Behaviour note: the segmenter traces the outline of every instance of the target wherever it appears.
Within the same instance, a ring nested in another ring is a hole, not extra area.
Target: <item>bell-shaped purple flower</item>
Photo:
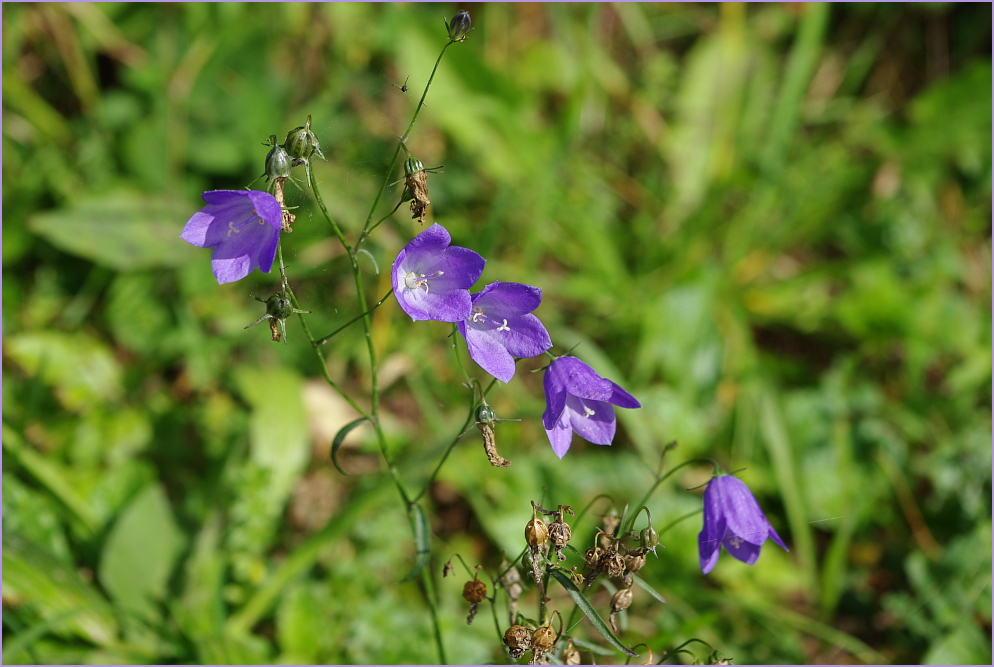
[[[451,237],[445,228],[436,223],[415,237],[398,255],[392,267],[392,281],[395,297],[399,305],[414,321],[433,320],[447,322],[459,322],[471,316],[472,302],[468,289],[475,283],[482,273],[486,260],[470,249],[450,245]]]
[[[768,521],[746,484],[737,478],[729,475],[719,475],[710,480],[704,494],[703,529],[699,534],[699,552],[701,569],[705,575],[712,570],[718,559],[721,545],[735,558],[749,565],[753,565],[759,557],[762,544],[769,538],[784,549],[790,551]]]
[[[498,281],[486,286],[481,292],[471,295],[472,315],[456,325],[466,341],[470,357],[486,371],[507,384],[515,373],[515,358],[525,358],[537,356],[553,346],[547,331],[537,317],[530,313],[541,304],[541,289],[519,283],[503,283]]]
[[[574,357],[564,356],[556,359],[548,366],[544,379],[547,407],[543,415],[544,426],[554,452],[561,459],[569,449],[574,431],[589,442],[600,445],[611,445],[616,429],[616,419],[612,405],[624,408],[640,408],[641,404],[617,384],[600,376],[587,364]]]
[[[213,272],[220,285],[245,278],[255,267],[265,274],[271,270],[275,255],[282,225],[282,213],[280,205],[274,196],[264,191],[242,190],[216,190],[203,193],[202,197],[207,204],[190,218],[180,235],[182,239],[197,247],[214,247],[211,262]]]

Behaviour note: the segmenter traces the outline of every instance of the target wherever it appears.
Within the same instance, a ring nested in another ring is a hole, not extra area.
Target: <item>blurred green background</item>
[[[330,439],[353,415],[325,383],[298,321],[288,322],[289,345],[271,343],[265,325],[245,331],[279,283],[274,273],[218,287],[209,270],[209,253],[177,238],[205,189],[245,187],[263,171],[266,138],[302,124],[309,113],[328,161],[315,164],[325,202],[354,239],[446,37],[442,19],[469,8],[475,28],[442,62],[408,146],[428,167],[444,163],[446,173],[429,177],[433,219],[489,260],[479,286],[500,279],[543,288],[539,311],[561,355],[568,348],[642,400],[643,410],[618,410],[619,434],[610,449],[576,440],[562,462],[553,455],[541,427],[541,358],[522,362],[513,382],[490,395],[498,416],[523,420],[497,425],[498,450],[514,463],[506,471],[489,467],[474,429],[456,448],[427,497],[441,628],[449,661],[504,662],[488,607],[467,627],[462,572],[442,579],[440,566],[455,553],[495,573],[502,552],[517,555],[532,500],[581,508],[598,494],[611,494],[618,513],[648,490],[664,443],[679,441],[666,465],[703,456],[741,474],[792,551],[768,545],[754,568],[724,556],[706,578],[696,560],[700,516],[675,525],[641,575],[668,599],[663,606],[640,591],[622,619],[624,642],[647,642],[656,656],[695,636],[739,663],[991,663],[991,4],[727,5],[3,4],[3,661],[7,663],[435,663],[437,658],[420,583],[398,584],[415,560],[410,528],[366,426],[353,432],[342,451],[343,477],[330,465]],[[374,316],[388,443],[411,490],[422,484],[465,416],[466,396],[443,323],[413,323],[389,300]],[[317,336],[325,335],[358,313],[348,262],[306,192],[290,187],[298,222],[284,241],[289,277]],[[371,300],[389,289],[387,266],[419,228],[404,208],[375,232],[363,270]],[[370,372],[360,326],[325,346],[330,375],[365,406]],[[699,507],[703,467],[682,469],[648,503],[657,528]],[[603,499],[573,531],[578,550],[591,546]],[[605,646],[584,621],[573,636]],[[527,590],[521,610],[535,616],[535,591]],[[590,596],[605,617],[609,590]],[[559,590],[552,605],[568,615],[571,605]],[[401,194],[395,186],[378,212],[383,216]]]

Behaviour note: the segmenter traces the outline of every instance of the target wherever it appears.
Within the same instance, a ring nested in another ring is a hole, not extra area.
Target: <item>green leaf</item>
[[[29,447],[25,446],[19,434],[4,423],[2,429],[2,440],[3,450],[10,455],[69,510],[82,525],[89,534],[95,534],[103,524],[100,517],[90,504],[78,494],[67,478],[66,474],[58,464]]]
[[[197,202],[181,202],[172,197],[144,195],[128,191],[121,191],[96,197],[84,198],[72,203],[69,207],[35,215],[28,219],[28,228],[65,252],[91,260],[104,266],[122,271],[127,271],[144,268],[177,266],[200,256],[206,261],[205,251],[193,247],[178,238],[185,223],[198,207]]]
[[[631,657],[638,657],[638,654],[625,646],[621,642],[613,633],[591,604],[573,582],[566,572],[557,568],[553,568],[548,571],[566,590],[597,631],[617,650]]]
[[[633,577],[636,584],[648,593],[651,597],[664,604],[666,603],[665,598],[651,587],[646,581],[637,575],[633,574]]]
[[[333,464],[340,473],[347,476],[349,474],[340,465],[337,459],[338,451],[347,435],[355,428],[367,420],[364,416],[347,424],[340,429],[334,437],[331,449],[331,459]]]
[[[97,404],[116,400],[123,395],[122,370],[110,349],[84,332],[67,333],[49,330],[30,332],[8,337],[4,341],[4,353],[15,361],[28,374],[41,376],[42,381],[52,387],[60,401],[67,408],[74,411],[82,411]]]
[[[183,546],[183,536],[175,523],[164,490],[157,484],[148,487],[131,502],[112,529],[103,550],[99,567],[100,580],[114,599],[124,607],[149,618],[155,618],[159,615],[154,601],[162,600],[166,593],[166,586],[176,558]]]
[[[419,575],[428,562],[431,546],[431,532],[425,512],[420,505],[415,504],[409,507],[408,515],[412,525],[416,551],[416,561],[412,569],[399,583],[405,583],[412,580]]]
[[[46,551],[20,536],[5,530],[3,537],[3,592],[5,604],[19,602],[34,609],[43,620],[53,622],[44,629],[59,633],[69,632],[99,645],[106,646],[113,645],[118,631],[116,622],[104,597],[93,587],[81,580],[75,569],[54,557]],[[5,652],[4,663],[8,657]]]

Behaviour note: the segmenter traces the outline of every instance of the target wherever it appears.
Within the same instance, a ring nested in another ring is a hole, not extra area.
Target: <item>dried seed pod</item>
[[[587,566],[592,570],[597,570],[599,563],[604,551],[601,547],[592,547],[587,549],[584,555],[584,559]]]
[[[612,596],[610,604],[611,604],[612,613],[617,613],[626,609],[630,606],[633,598],[633,594],[631,588],[623,588],[625,589],[620,589]]]
[[[622,576],[624,569],[624,558],[614,550],[605,550],[598,563],[598,569],[610,577],[618,577]]]
[[[550,625],[548,626],[541,626],[534,631],[531,638],[532,644],[532,648],[536,651],[547,652],[551,649],[555,642],[555,633]]]
[[[509,627],[505,633],[502,641],[509,650],[510,657],[516,660],[520,658],[524,653],[532,648],[532,633],[526,627],[516,624]]]
[[[527,544],[534,550],[536,550],[547,542],[549,538],[549,531],[547,526],[544,521],[533,514],[533,519],[527,523],[524,531]]]
[[[405,196],[411,197],[410,209],[412,213],[412,219],[417,219],[422,226],[424,224],[427,207],[431,202],[428,197],[427,178],[427,173],[422,162],[412,156],[405,161]]]
[[[567,558],[563,553],[563,548],[567,545],[571,538],[571,529],[569,525],[560,521],[555,521],[549,527],[549,539],[555,550],[559,561],[563,561]]]
[[[561,660],[564,665],[579,665],[581,660],[580,652],[574,647],[572,639],[569,639],[568,643],[561,655]]]
[[[644,567],[646,561],[644,553],[638,551],[631,552],[625,556],[625,571],[635,574]]]
[[[462,595],[464,599],[472,603],[479,603],[486,597],[487,589],[486,584],[482,581],[478,579],[474,579],[465,583]]]
[[[477,423],[476,425],[481,432],[483,437],[485,453],[491,466],[505,468],[509,466],[511,462],[503,457],[497,452],[496,447],[495,435],[492,426],[487,423]]]

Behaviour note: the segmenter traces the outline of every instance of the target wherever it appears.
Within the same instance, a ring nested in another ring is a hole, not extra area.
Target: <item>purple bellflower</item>
[[[213,249],[211,261],[213,273],[220,285],[245,278],[255,267],[265,274],[271,270],[275,255],[282,225],[282,209],[274,196],[264,191],[244,190],[216,190],[204,192],[202,196],[207,205],[194,214],[186,224],[181,234],[181,238],[194,246]]]
[[[617,384],[600,376],[587,364],[574,357],[564,356],[556,359],[548,366],[544,378],[544,388],[548,405],[542,419],[553,450],[559,458],[563,457],[570,447],[573,431],[592,443],[600,445],[611,445],[616,429],[616,419],[613,406],[632,409],[641,407],[640,403]]]
[[[482,274],[486,260],[470,249],[450,245],[451,237],[445,228],[436,223],[415,237],[398,255],[392,267],[392,281],[395,297],[400,306],[414,321],[433,320],[445,322],[460,322],[470,317],[472,312],[472,301],[468,290]]]
[[[486,286],[481,292],[471,295],[472,315],[456,325],[466,341],[470,357],[486,371],[496,378],[506,383],[511,380],[515,372],[515,358],[525,358],[537,356],[553,346],[548,333],[537,317],[530,313],[541,304],[541,289],[519,283],[503,283],[499,281]]]
[[[759,557],[762,544],[769,538],[784,549],[790,551],[768,521],[746,484],[737,478],[729,475],[719,475],[710,480],[704,494],[703,528],[698,537],[701,569],[705,575],[712,570],[718,559],[721,545],[735,558],[749,565],[753,565]]]

